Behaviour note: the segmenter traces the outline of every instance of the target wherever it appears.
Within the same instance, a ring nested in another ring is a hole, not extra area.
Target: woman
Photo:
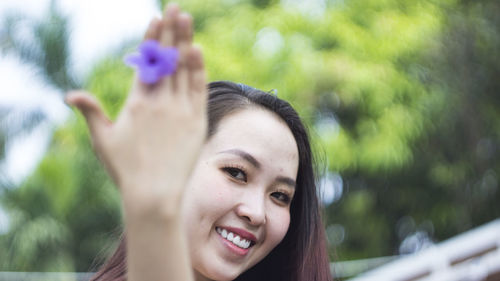
[[[209,84],[207,96],[201,51],[191,46],[192,22],[189,15],[180,13],[177,6],[169,5],[166,9],[164,19],[152,21],[146,33],[146,39],[158,40],[164,46],[176,46],[180,53],[179,65],[175,73],[152,85],[136,82],[123,109],[115,124],[108,120],[94,99],[86,93],[73,93],[67,96],[67,102],[78,107],[87,119],[95,149],[121,191],[125,218],[125,236],[115,253],[92,280],[331,280],[324,235],[316,196],[310,146],[306,132],[297,114],[290,105],[274,96],[244,85],[227,82],[217,82]]]

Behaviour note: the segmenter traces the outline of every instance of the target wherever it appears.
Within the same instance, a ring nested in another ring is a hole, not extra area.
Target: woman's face
[[[232,280],[264,258],[284,237],[290,224],[290,204],[295,192],[295,182],[298,169],[298,152],[295,139],[285,123],[272,113],[264,109],[252,108],[238,111],[223,118],[219,124],[217,132],[208,141],[202,151],[184,195],[183,208],[184,221],[193,269],[198,280],[208,279],[217,280]]]

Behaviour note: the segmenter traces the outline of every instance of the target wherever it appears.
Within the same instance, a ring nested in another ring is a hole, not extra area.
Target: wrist
[[[125,220],[131,222],[136,221],[149,222],[147,221],[158,222],[165,222],[178,220],[181,215],[182,192],[158,189],[158,192],[150,192],[156,189],[145,188],[122,188],[122,198]]]

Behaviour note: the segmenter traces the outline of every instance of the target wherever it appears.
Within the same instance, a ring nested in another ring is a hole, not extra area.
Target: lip
[[[221,228],[238,235],[239,236],[244,239],[251,241],[252,245],[253,244],[257,243],[257,239],[256,236],[249,232],[243,229],[233,227],[223,226],[218,226]]]
[[[232,253],[233,253],[232,257],[240,257],[242,258],[246,256],[250,250],[250,248],[244,249],[240,248],[231,242],[230,242],[224,238],[219,234],[216,232],[217,235],[222,243],[225,247],[227,249]],[[233,255],[236,254],[236,256]]]

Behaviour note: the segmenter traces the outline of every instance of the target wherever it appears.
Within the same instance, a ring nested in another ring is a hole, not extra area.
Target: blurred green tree
[[[62,91],[81,87],[81,83],[75,79],[69,62],[70,54],[68,41],[69,33],[67,18],[58,11],[56,1],[52,0],[47,13],[47,17],[40,21],[35,21],[16,13],[8,13],[2,21],[0,27],[0,51],[4,54],[12,55],[28,65],[51,86]],[[47,118],[41,109],[35,109],[29,112],[17,111],[7,107],[0,109],[0,149],[1,161],[5,156],[5,146],[10,140],[30,131]],[[30,34],[22,33],[23,30]]]
[[[388,58],[385,62],[393,65],[396,75],[405,79],[395,83],[383,79],[385,86],[358,91],[369,97],[353,104],[345,101],[345,96],[352,96],[353,92],[342,91],[339,95],[341,102],[330,106],[348,136],[328,140],[333,169],[340,171],[344,179],[344,199],[328,208],[329,222],[345,226],[344,240],[337,248],[340,257],[347,259],[414,252],[432,241],[440,241],[494,219],[500,216],[498,181],[500,170],[498,159],[500,110],[498,96],[500,61],[500,26],[498,16],[500,5],[499,1],[462,1],[446,3],[442,1],[429,8],[440,27],[435,34],[405,32],[406,36],[423,40],[423,45],[411,46],[412,52],[405,51],[396,57]],[[393,102],[379,108],[378,114],[370,109],[384,100],[388,92],[395,93]],[[408,5],[396,4],[399,14],[407,16],[414,14]],[[351,155],[343,166],[335,155],[347,155],[345,142],[354,146],[347,150]],[[372,28],[388,18],[385,10],[379,19],[367,25]],[[393,39],[395,43],[387,44],[392,48],[399,43],[406,44],[410,41]],[[376,121],[376,117],[391,115],[392,110],[396,115]],[[347,75],[355,75],[362,72],[349,70]],[[403,27],[404,23],[393,23],[396,29]],[[368,75],[377,77],[377,71],[370,71]],[[366,24],[370,18],[365,15],[362,20]],[[416,7],[426,6],[419,2]],[[411,19],[408,23],[419,22]]]
[[[11,271],[60,271],[87,270],[95,256],[106,245],[113,245],[108,233],[116,228],[116,222],[119,215],[118,200],[114,204],[112,199],[118,197],[106,194],[106,190],[113,192],[115,189],[98,189],[103,185],[110,184],[92,153],[86,135],[78,132],[86,132],[82,125],[68,125],[72,130],[63,128],[56,132],[50,148],[35,174],[19,186],[15,186],[2,174],[0,197],[2,209],[6,211],[9,217],[8,232],[0,234],[0,270]],[[57,8],[53,0],[43,21],[35,21],[20,15],[10,14],[3,21],[0,35],[1,51],[13,55],[33,68],[48,84],[64,93],[67,89],[80,88],[81,84],[74,77],[70,63],[69,40],[69,28],[67,19]],[[41,109],[27,112],[4,108],[0,117],[0,139],[2,158],[5,154],[6,144],[26,134],[47,118]],[[28,32],[30,36],[20,36],[19,29]],[[83,171],[93,171],[91,176]]]
[[[339,259],[352,259],[411,252],[431,241],[439,241],[500,216],[498,184],[499,167],[498,150],[500,126],[498,90],[500,26],[498,16],[500,5],[497,1],[388,1],[362,0],[316,2],[324,5],[301,6],[303,1],[259,1],[185,0],[181,5],[195,17],[195,41],[203,46],[210,80],[224,79],[241,82],[266,90],[277,89],[277,95],[292,102],[311,127],[317,154],[326,156],[327,172],[341,178],[342,193],[334,204],[326,205],[327,232],[333,257],[335,247]],[[46,156],[35,173],[19,187],[4,189],[1,200],[11,217],[10,231],[0,237],[0,267],[4,270],[88,270],[100,249],[110,249],[120,220],[118,193],[93,155],[83,120],[77,116],[56,132]],[[96,66],[84,87],[97,95],[110,115],[115,117],[124,100],[133,73],[121,63],[122,51],[117,51],[116,56],[107,58]],[[73,83],[68,74],[47,79],[64,89]],[[404,242],[420,231],[428,239],[414,245]],[[67,69],[68,65],[62,62],[59,69]]]

